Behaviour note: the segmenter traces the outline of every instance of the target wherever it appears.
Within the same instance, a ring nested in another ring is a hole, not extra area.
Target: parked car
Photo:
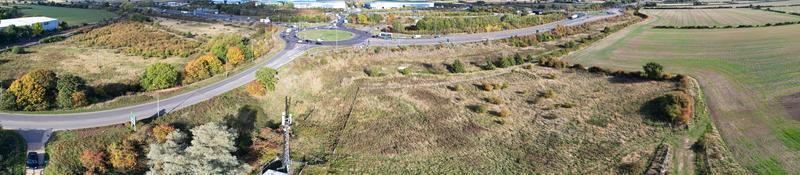
[[[31,169],[35,169],[39,168],[39,164],[38,155],[36,152],[29,152],[27,158],[26,163],[27,167]]]

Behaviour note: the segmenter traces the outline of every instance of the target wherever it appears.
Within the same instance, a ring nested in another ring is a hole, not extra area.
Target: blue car
[[[39,164],[38,155],[36,152],[29,152],[27,158],[26,164],[28,168],[32,169],[36,169],[39,168]]]

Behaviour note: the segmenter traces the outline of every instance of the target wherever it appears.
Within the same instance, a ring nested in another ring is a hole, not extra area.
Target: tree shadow
[[[659,97],[653,99],[646,102],[640,107],[639,112],[643,117],[643,121],[644,120],[649,123],[662,123],[666,124],[670,123],[670,122],[667,117],[663,115],[662,111],[664,107],[661,101],[663,101],[665,97]]]
[[[260,128],[258,123],[259,119],[257,118],[264,118],[267,116],[256,106],[246,105],[239,108],[236,115],[230,115],[226,116],[226,122],[225,124],[235,131],[239,135],[235,140],[236,147],[239,148],[235,154],[249,160],[253,158],[256,154],[251,154],[249,148],[253,143],[252,136],[253,138],[253,133],[258,133],[257,129]]]
[[[639,83],[648,81],[652,81],[651,80],[642,78],[635,77],[621,76],[613,76],[607,80],[611,83],[620,84],[626,84]]]

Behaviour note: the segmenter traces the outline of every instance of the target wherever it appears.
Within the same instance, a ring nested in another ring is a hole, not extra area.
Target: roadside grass
[[[770,9],[780,11],[787,12],[800,13],[800,6],[788,6],[786,7],[770,7]]]
[[[13,131],[7,130],[0,130],[0,159],[0,174],[25,174],[26,147],[26,143],[23,137],[17,133]]]
[[[318,39],[322,41],[337,41],[346,40],[354,37],[355,35],[353,33],[345,31],[338,30],[322,29],[318,29],[314,30],[306,30],[302,31],[297,34],[301,39],[306,39],[314,41],[318,40]]]
[[[796,21],[800,20],[800,17],[792,15],[786,14],[769,12],[761,10],[757,10],[746,8],[737,8],[735,9],[682,9],[644,10],[641,12],[651,15],[658,16],[660,19],[655,22],[654,25],[659,26],[727,26],[748,25],[763,25],[767,23],[776,23],[781,22]]]
[[[110,109],[155,101],[157,98],[164,99],[206,86],[220,81],[227,78],[226,73],[222,73],[201,81],[178,87],[152,92],[143,92],[127,95],[117,97],[111,100],[93,104],[83,108],[67,110],[36,111],[32,112],[22,111],[15,111],[16,113],[35,114],[50,114],[71,113],[96,111]],[[129,71],[133,71],[128,74],[116,76],[111,76],[107,74],[116,75],[116,73],[107,71],[123,71],[114,69],[110,66],[106,67],[105,64],[101,64],[106,72],[96,74],[87,74],[87,80],[91,82],[93,75],[99,76],[98,81],[106,81],[116,79],[120,80],[115,82],[121,82],[133,80],[131,74],[136,75],[141,74],[148,64],[129,64],[126,66],[131,66],[131,70],[122,70]],[[240,73],[256,65],[267,61],[284,48],[285,42],[275,42],[273,47],[268,49],[267,53],[259,57],[252,61],[243,63],[232,70],[227,72],[227,75],[232,75]],[[5,71],[15,71],[18,76],[3,77],[3,81],[11,82],[11,80],[20,76],[29,70],[37,68],[52,68],[43,63],[38,67],[30,67],[27,69],[2,69],[0,72]],[[178,58],[183,61],[174,61],[173,65],[182,70],[184,64],[190,59],[188,58]],[[8,63],[14,63],[7,66],[19,66],[24,68],[31,65],[24,64],[24,61],[16,61],[5,62]],[[157,58],[143,59],[145,61],[159,61],[158,57]],[[6,66],[3,61],[0,57],[0,67]],[[277,33],[272,36],[272,40],[278,40]],[[130,56],[122,56],[119,54],[114,54],[115,57],[132,57]],[[100,59],[106,61],[113,61],[118,59]],[[91,63],[95,59],[86,61],[87,65]],[[161,59],[160,61],[168,60],[174,57],[169,57],[166,59]],[[69,47],[60,46],[43,46],[46,47]],[[0,53],[1,56],[9,53]],[[48,52],[55,52],[50,50],[48,48]],[[101,49],[91,49],[95,51]],[[137,58],[127,60],[136,60]],[[51,59],[42,59],[44,61]],[[109,79],[102,79],[104,77]],[[44,55],[49,57],[50,55]],[[109,64],[114,65],[114,63]]]
[[[119,15],[105,10],[89,9],[73,8],[59,7],[36,5],[14,5],[21,8],[21,12],[26,16],[44,16],[53,18],[57,18],[59,21],[63,21],[67,22],[70,26],[77,26],[85,23],[88,24],[99,22],[107,19],[111,19],[116,17]]]
[[[800,26],[795,25],[764,28],[738,29],[693,30],[681,29],[674,30],[649,28],[661,17],[657,17],[648,23],[632,26],[627,33],[619,33],[614,35],[624,35],[600,41],[601,45],[594,46],[566,57],[567,60],[587,65],[596,65],[627,70],[638,70],[645,62],[657,62],[663,64],[668,72],[686,73],[698,78],[708,96],[708,104],[713,114],[715,124],[730,147],[737,159],[745,166],[756,172],[761,170],[753,169],[769,166],[754,166],[764,160],[774,158],[782,168],[789,172],[800,173],[797,149],[798,138],[793,136],[792,131],[800,127],[797,121],[790,120],[777,99],[800,91],[800,79],[796,78],[800,69],[800,61],[795,50],[791,49],[800,47],[797,36]]]

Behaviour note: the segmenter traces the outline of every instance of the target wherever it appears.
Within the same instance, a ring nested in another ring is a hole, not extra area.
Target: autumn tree
[[[126,172],[130,170],[136,166],[138,156],[133,144],[126,140],[120,143],[113,143],[108,146],[107,151],[109,154],[109,161],[113,168],[122,172]]]
[[[145,89],[149,91],[168,88],[175,86],[179,83],[179,74],[177,70],[171,65],[164,63],[156,63],[149,66],[146,70],[140,81],[140,85]]]
[[[158,143],[162,143],[166,141],[168,134],[169,134],[176,130],[176,129],[168,124],[160,124],[152,129],[152,134]]]
[[[85,81],[81,78],[77,76],[70,74],[64,74],[58,79],[56,88],[57,90],[57,94],[56,101],[59,107],[67,109],[87,104],[85,94],[81,91],[85,90]],[[85,97],[79,97],[82,95],[75,95],[80,92]],[[77,99],[72,97],[77,97]]]
[[[278,155],[278,151],[281,145],[282,140],[282,136],[274,130],[270,128],[262,128],[257,135],[254,135],[252,139],[253,143],[250,148],[253,153],[259,154],[260,160],[270,160],[274,158],[274,157]]]
[[[266,90],[265,86],[257,81],[254,80],[247,84],[246,89],[247,92],[252,96],[262,96],[266,94]]]
[[[184,83],[191,83],[206,79],[212,77],[214,74],[221,73],[223,69],[223,65],[221,61],[214,55],[208,54],[209,55],[204,55],[188,63],[187,64],[184,69]]]
[[[229,70],[233,69],[233,68],[239,64],[243,63],[245,60],[245,56],[242,51],[239,47],[229,47],[227,51],[226,56],[227,60],[226,64],[226,68]]]
[[[13,82],[9,88],[8,91],[12,93],[16,96],[16,103],[19,108],[26,111],[37,111],[49,109],[55,95],[57,78],[55,73],[51,71],[42,69],[38,69],[28,73]]]
[[[277,70],[268,67],[260,69],[256,73],[256,79],[259,83],[263,84],[266,89],[270,91],[273,91],[278,80],[277,74],[278,74]]]
[[[85,174],[91,174],[98,173],[103,174],[107,172],[107,170],[104,159],[105,155],[104,153],[100,151],[90,150],[84,150],[81,155],[80,157],[80,161],[83,166],[87,169]]]

